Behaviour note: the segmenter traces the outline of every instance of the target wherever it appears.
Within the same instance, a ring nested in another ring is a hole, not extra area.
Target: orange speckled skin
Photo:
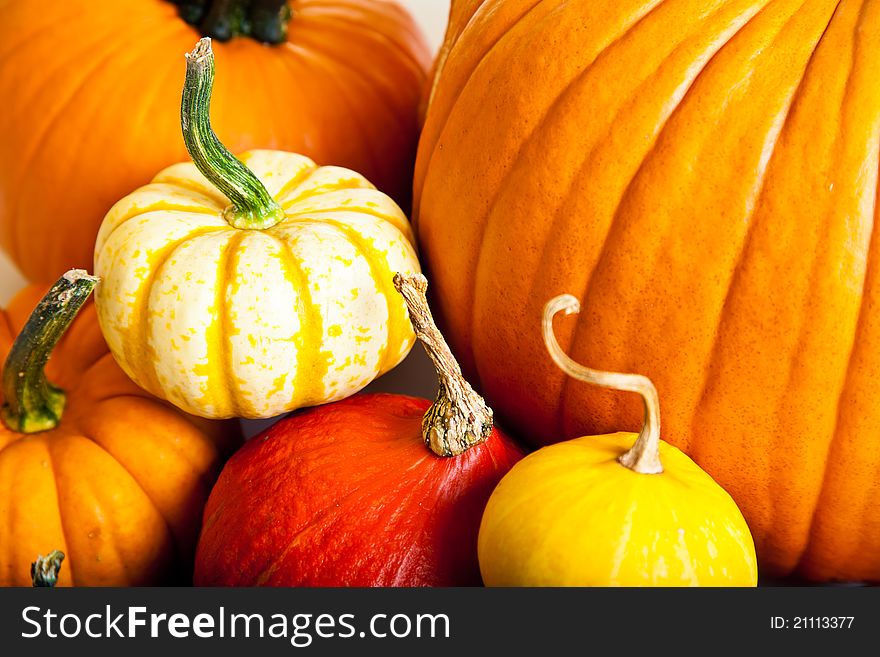
[[[93,303],[86,304],[54,351],[47,367],[47,378],[66,392],[67,402],[61,422],[55,430],[29,435],[12,432],[0,422],[0,586],[31,586],[30,565],[37,556],[58,548],[66,554],[57,585],[120,586],[186,583],[192,568],[192,557],[200,525],[200,513],[223,460],[240,438],[237,423],[212,423],[188,417],[151,397],[129,380],[114,362],[100,332]],[[21,291],[0,314],[0,364],[4,361],[15,336],[47,289],[33,286]]]
[[[477,534],[483,510],[495,485],[522,455],[521,449],[496,429],[487,441],[454,458],[435,457],[421,439],[421,419],[431,403],[425,399],[387,394],[365,394],[291,415],[244,445],[226,464],[205,508],[204,526],[197,550],[195,585],[256,586],[459,586],[481,584],[477,558]]]
[[[0,244],[30,281],[54,281],[58,272],[73,267],[91,267],[95,236],[103,217],[116,201],[148,181],[164,167],[188,159],[181,134],[179,107],[185,69],[184,57],[201,35],[178,16],[176,6],[164,0],[68,0],[45,3],[0,0],[0,141]],[[279,149],[308,155],[321,165],[340,165],[360,172],[409,211],[411,176],[419,128],[418,106],[431,55],[412,17],[396,3],[374,0],[290,0],[293,15],[286,44],[271,48],[245,37],[213,44],[218,71],[211,107],[213,128],[234,154],[255,148]]]
[[[638,429],[643,410],[639,398],[568,383],[544,351],[540,328],[542,306],[557,293],[572,293],[581,300],[581,314],[559,323],[560,344],[574,359],[599,369],[647,374],[660,390],[665,439],[684,450],[734,497],[752,530],[764,576],[797,573],[814,579],[880,580],[880,276],[876,219],[880,130],[880,3],[866,0],[621,0],[566,2],[559,0],[456,0],[417,159],[414,214],[424,269],[433,282],[434,308],[461,364],[507,426],[516,427],[537,444],[587,434]]]

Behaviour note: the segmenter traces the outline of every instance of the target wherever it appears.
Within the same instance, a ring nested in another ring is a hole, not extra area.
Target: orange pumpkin
[[[880,242],[874,233],[880,149],[880,5],[860,2],[764,0],[606,0],[590,2],[547,0],[455,0],[419,150],[415,185],[416,227],[425,269],[434,282],[435,306],[457,357],[506,426],[521,428],[535,443],[640,426],[641,401],[568,384],[544,353],[537,327],[547,298],[575,289],[583,311],[559,338],[574,359],[611,371],[638,371],[652,378],[665,402],[666,438],[688,454],[734,497],[753,533],[764,575],[796,573],[815,579],[880,580],[880,393],[875,383],[880,370]]]
[[[183,4],[180,12],[198,25],[188,25],[173,2],[162,0],[70,0],[60,3],[0,0],[0,133],[0,244],[29,280],[51,282],[69,266],[91,267],[97,226],[116,200],[150,181],[157,170],[188,158],[180,136],[179,107],[183,76],[180,60],[202,33],[214,37],[217,63],[226,73],[214,89],[211,121],[219,137],[234,153],[260,147],[303,153],[322,165],[340,165],[358,171],[408,209],[418,129],[418,105],[430,57],[425,43],[412,18],[394,2],[375,0],[231,0]],[[253,13],[242,25],[230,24],[229,17],[244,16]],[[282,40],[270,47],[257,39]],[[234,34],[242,34],[226,43],[217,42]]]
[[[238,436],[238,423],[211,423],[186,416],[149,395],[131,382],[113,360],[101,335],[93,304],[86,305],[74,322],[73,318],[97,279],[69,272],[37,303],[47,288],[32,286],[19,293],[0,316],[0,358],[6,359],[0,403],[4,407],[0,427],[0,534],[0,585],[31,585],[30,565],[36,556],[57,548],[67,556],[58,585],[117,586],[188,582],[203,507],[225,456]],[[53,350],[54,344],[72,320],[71,327]]]

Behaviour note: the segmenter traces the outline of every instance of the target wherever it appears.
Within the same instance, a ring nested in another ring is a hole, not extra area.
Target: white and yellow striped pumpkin
[[[399,207],[356,172],[337,167],[319,167],[307,157],[279,151],[255,150],[236,158],[219,142],[210,125],[209,110],[214,77],[214,59],[210,39],[204,38],[188,55],[181,109],[183,139],[193,161],[168,167],[151,182],[118,202],[105,217],[96,242],[95,273],[102,279],[95,296],[100,324],[111,351],[125,372],[145,389],[192,414],[213,418],[267,418],[304,406],[315,405],[347,397],[402,361],[415,340],[403,301],[393,287],[393,273],[419,271],[410,225]]]
[[[276,151],[251,151],[238,158],[259,178],[284,211],[284,220],[264,230],[234,228],[223,216],[230,203],[190,162],[171,166],[146,185],[118,202],[104,219],[96,244],[95,274],[102,279],[95,294],[101,328],[117,361],[135,383],[191,413],[208,417],[270,417],[292,409],[345,398],[401,362],[415,339],[402,301],[391,283],[395,271],[419,271],[408,220],[395,203],[356,172],[336,167],[318,167],[305,156]]]

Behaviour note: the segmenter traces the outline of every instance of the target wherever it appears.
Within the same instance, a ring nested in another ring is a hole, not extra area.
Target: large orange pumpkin
[[[30,564],[39,556],[57,548],[67,556],[58,580],[59,585],[120,586],[171,583],[183,584],[189,581],[203,507],[225,456],[238,438],[238,423],[212,423],[186,416],[135,386],[115,363],[99,330],[94,304],[88,303],[74,321],[73,317],[90,292],[95,280],[70,272],[47,293],[45,286],[31,286],[20,292],[0,314],[0,363],[6,360],[2,373],[0,440],[0,585],[30,586]]]
[[[182,2],[180,12],[198,25],[187,24],[174,2],[163,0],[71,0],[59,1],[0,0],[0,189],[0,244],[29,279],[49,282],[70,266],[91,267],[95,237],[102,218],[117,199],[150,181],[157,170],[188,158],[180,136],[179,107],[183,76],[180,60],[202,33],[214,37],[218,66],[226,72],[213,91],[212,122],[219,137],[234,152],[265,147],[302,153],[322,165],[340,165],[359,171],[407,209],[418,130],[418,106],[430,54],[413,20],[397,3],[380,0],[217,0],[202,3]],[[279,45],[266,45],[257,39],[281,39]],[[243,24],[230,24],[229,17],[247,17]],[[216,42],[233,34],[243,34],[225,43]],[[276,12],[256,14],[273,4]]]
[[[764,575],[800,574],[814,579],[880,579],[880,396],[875,382],[880,372],[880,233],[874,233],[880,142],[880,3],[830,0],[603,0],[583,3],[554,0],[455,0],[420,146],[415,184],[416,226],[425,268],[435,283],[435,306],[456,354],[507,427],[523,427],[534,443],[639,425],[641,401],[568,384],[543,352],[539,330],[542,306],[554,295],[578,290],[583,311],[559,336],[572,357],[606,370],[643,372],[655,382],[665,403],[667,438],[691,456],[732,494],[750,524]]]

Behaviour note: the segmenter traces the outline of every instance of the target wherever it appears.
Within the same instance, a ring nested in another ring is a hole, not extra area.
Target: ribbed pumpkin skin
[[[582,301],[579,317],[561,323],[560,344],[574,359],[601,370],[645,373],[660,389],[665,438],[685,451],[734,497],[752,530],[764,575],[797,572],[813,579],[880,579],[880,447],[880,394],[875,387],[880,366],[880,275],[875,221],[880,137],[880,5],[874,2],[731,0],[613,0],[593,2],[550,0],[456,1],[417,160],[415,226],[441,325],[463,367],[505,423],[539,442],[639,427],[642,411],[639,399],[569,384],[544,352],[539,326],[543,304],[558,293],[572,293]]]
[[[125,586],[188,582],[203,507],[223,460],[240,434],[237,423],[209,423],[185,416],[148,395],[129,380],[112,359],[99,329],[93,303],[84,307],[52,355],[46,371],[49,381],[64,389],[68,398],[60,425],[55,430],[28,435],[13,432],[0,422],[0,527],[0,586],[31,586],[30,564],[40,555],[59,548],[66,555],[58,582],[59,586]],[[47,289],[32,286],[19,293],[0,314],[0,362],[5,359],[15,336]]]
[[[277,151],[250,151],[239,156],[284,209],[286,219],[266,230],[236,229],[222,215],[231,202],[204,178],[191,162],[166,168],[152,182],[119,201],[107,215],[97,238],[94,272],[102,281],[95,292],[99,318],[112,353],[129,376],[147,390],[193,414],[211,418],[233,417],[268,418],[293,409],[348,397],[404,359],[415,339],[404,302],[391,284],[395,272],[419,272],[409,221],[395,203],[356,172],[336,167],[318,167],[305,156]]]
[[[229,460],[210,496],[196,555],[195,585],[256,586],[456,586],[481,584],[477,556],[477,532],[486,501],[502,476],[523,456],[521,450],[496,429],[487,441],[456,457],[437,457],[428,450],[421,438],[421,419],[430,404],[429,400],[389,394],[368,394],[294,414],[248,442]]]
[[[50,282],[70,266],[90,267],[95,236],[102,218],[117,199],[151,180],[156,171],[188,157],[180,136],[179,104],[184,72],[184,56],[201,35],[178,16],[176,6],[164,0],[68,0],[48,3],[0,0],[0,149],[0,244],[29,280]],[[218,68],[224,72],[216,84],[212,104],[212,123],[220,139],[235,153],[254,148],[275,148],[303,153],[322,164],[344,166],[360,171],[407,209],[418,130],[417,110],[430,54],[412,18],[395,3],[373,0],[292,0],[288,43],[272,48],[245,37],[214,45]]]

